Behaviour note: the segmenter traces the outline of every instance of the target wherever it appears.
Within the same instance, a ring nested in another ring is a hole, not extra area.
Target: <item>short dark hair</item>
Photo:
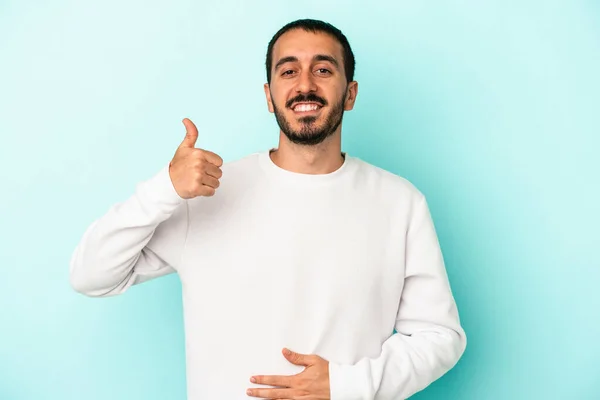
[[[282,27],[272,38],[268,45],[266,60],[266,67],[267,81],[270,85],[271,79],[271,72],[273,47],[278,38],[288,31],[295,29],[302,29],[305,31],[314,33],[321,32],[329,34],[336,38],[341,45],[343,50],[343,62],[345,75],[348,83],[354,79],[355,61],[354,55],[346,37],[339,29],[328,23],[319,20],[309,19],[300,19],[291,22]]]

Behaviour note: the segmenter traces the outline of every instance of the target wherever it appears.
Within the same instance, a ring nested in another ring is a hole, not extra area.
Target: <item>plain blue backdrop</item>
[[[0,2],[0,247],[1,261],[0,398],[10,400],[185,399],[184,343],[180,284],[176,274],[152,281],[112,299],[89,299],[75,293],[68,285],[68,261],[85,228],[115,203],[130,197],[138,181],[149,178],[170,160],[185,132],[181,119],[189,116],[199,128],[198,146],[215,151],[227,161],[276,145],[279,127],[267,109],[262,86],[265,81],[264,58],[269,38],[286,22],[305,17],[325,19],[347,34],[356,56],[359,91],[355,109],[344,116],[343,150],[409,179],[427,195],[469,343],[459,365],[414,398],[423,399],[600,399],[600,309],[599,204],[600,7],[598,1],[317,1],[291,2],[195,1],[4,1]]]

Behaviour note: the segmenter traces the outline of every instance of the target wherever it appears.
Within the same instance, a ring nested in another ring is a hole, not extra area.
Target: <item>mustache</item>
[[[291,99],[286,102],[286,107],[289,108],[295,103],[302,102],[314,102],[318,103],[323,106],[327,105],[327,101],[324,99],[318,96],[313,93],[311,93],[307,95],[300,94],[297,96]]]

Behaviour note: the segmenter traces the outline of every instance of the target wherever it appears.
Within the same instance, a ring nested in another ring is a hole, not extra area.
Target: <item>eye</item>
[[[320,73],[328,74],[331,74],[331,71],[325,68],[320,68],[316,70]]]
[[[286,70],[284,71],[283,71],[281,75],[284,76],[288,75],[286,76],[288,76],[292,74],[293,74],[294,71],[292,70]]]

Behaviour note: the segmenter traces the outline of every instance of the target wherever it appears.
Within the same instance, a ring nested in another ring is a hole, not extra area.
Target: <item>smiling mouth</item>
[[[298,103],[292,107],[292,110],[297,114],[303,114],[301,115],[316,113],[323,107],[321,104],[317,103]]]

